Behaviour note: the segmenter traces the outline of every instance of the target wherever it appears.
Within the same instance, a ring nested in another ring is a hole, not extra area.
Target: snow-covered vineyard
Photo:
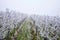
[[[8,33],[11,32],[13,29],[18,27],[19,29],[20,25],[22,22],[26,21],[26,25],[24,24],[25,25],[24,28],[25,26],[28,26],[27,28],[29,27],[32,28],[29,26],[29,21],[32,21],[34,24],[32,24],[30,23],[32,25],[35,27],[33,28],[35,31],[38,37],[37,39],[31,38],[29,40],[33,40],[34,39],[34,40],[60,40],[60,17],[59,16],[38,16],[38,15],[31,15],[31,16],[29,16],[29,18],[28,17],[27,15],[23,14],[22,13],[16,12],[15,11],[8,11],[7,9],[6,11],[0,11],[0,39],[4,39],[6,37],[6,35],[10,35]],[[39,39],[39,36],[41,36],[43,38]],[[29,21],[27,19],[29,19]],[[13,40],[12,38],[11,40]],[[20,24],[18,25],[18,24]],[[19,31],[19,32],[21,32]],[[26,19],[26,20],[25,20]],[[27,21],[28,21],[28,22]],[[28,29],[29,30],[29,29]],[[31,31],[31,30],[30,30]],[[27,34],[28,35],[28,34]],[[29,36],[30,37],[30,36]],[[7,39],[8,40],[8,39]]]
[[[15,28],[17,28],[19,22],[20,24],[27,16],[24,14],[18,12],[6,10],[7,11],[0,11],[0,39],[3,39],[7,34],[7,33]]]
[[[48,40],[60,40],[60,17],[58,16],[41,16],[33,15],[35,16],[31,16],[31,18],[34,22],[37,28],[37,30],[42,37],[47,39]]]

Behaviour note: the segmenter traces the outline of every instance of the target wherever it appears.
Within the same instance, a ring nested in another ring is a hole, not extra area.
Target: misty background
[[[9,8],[11,10],[18,11],[22,13],[28,14],[29,15],[33,14],[40,15],[44,15],[55,16],[57,16],[55,15],[60,16],[60,0],[0,0],[0,12],[2,10],[3,11],[4,9],[4,12],[6,8]]]

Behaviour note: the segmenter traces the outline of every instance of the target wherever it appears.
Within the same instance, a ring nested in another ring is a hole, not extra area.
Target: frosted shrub
[[[47,38],[50,40],[57,40],[59,37],[58,33],[59,35],[60,33],[60,24],[59,26],[60,22],[59,24],[60,18],[60,17],[56,17],[44,16],[36,17],[38,16],[32,16],[30,17],[34,20],[32,21],[35,21],[35,25],[39,26],[38,27],[38,31],[39,29],[40,34],[44,39]]]

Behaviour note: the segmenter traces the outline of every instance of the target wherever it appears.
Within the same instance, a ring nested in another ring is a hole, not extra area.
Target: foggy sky
[[[60,17],[60,0],[0,0],[0,12],[2,10],[6,10],[4,9],[9,8],[10,10],[14,10],[24,13],[31,15],[31,14],[44,15],[51,15],[49,16],[59,15]]]

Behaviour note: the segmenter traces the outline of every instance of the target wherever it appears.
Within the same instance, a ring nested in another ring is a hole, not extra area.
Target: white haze
[[[60,0],[0,0],[0,12],[2,10],[6,10],[4,9],[9,8],[11,10],[13,10],[21,12],[29,15],[34,14],[41,15],[45,15],[56,16],[54,15],[60,16]]]

